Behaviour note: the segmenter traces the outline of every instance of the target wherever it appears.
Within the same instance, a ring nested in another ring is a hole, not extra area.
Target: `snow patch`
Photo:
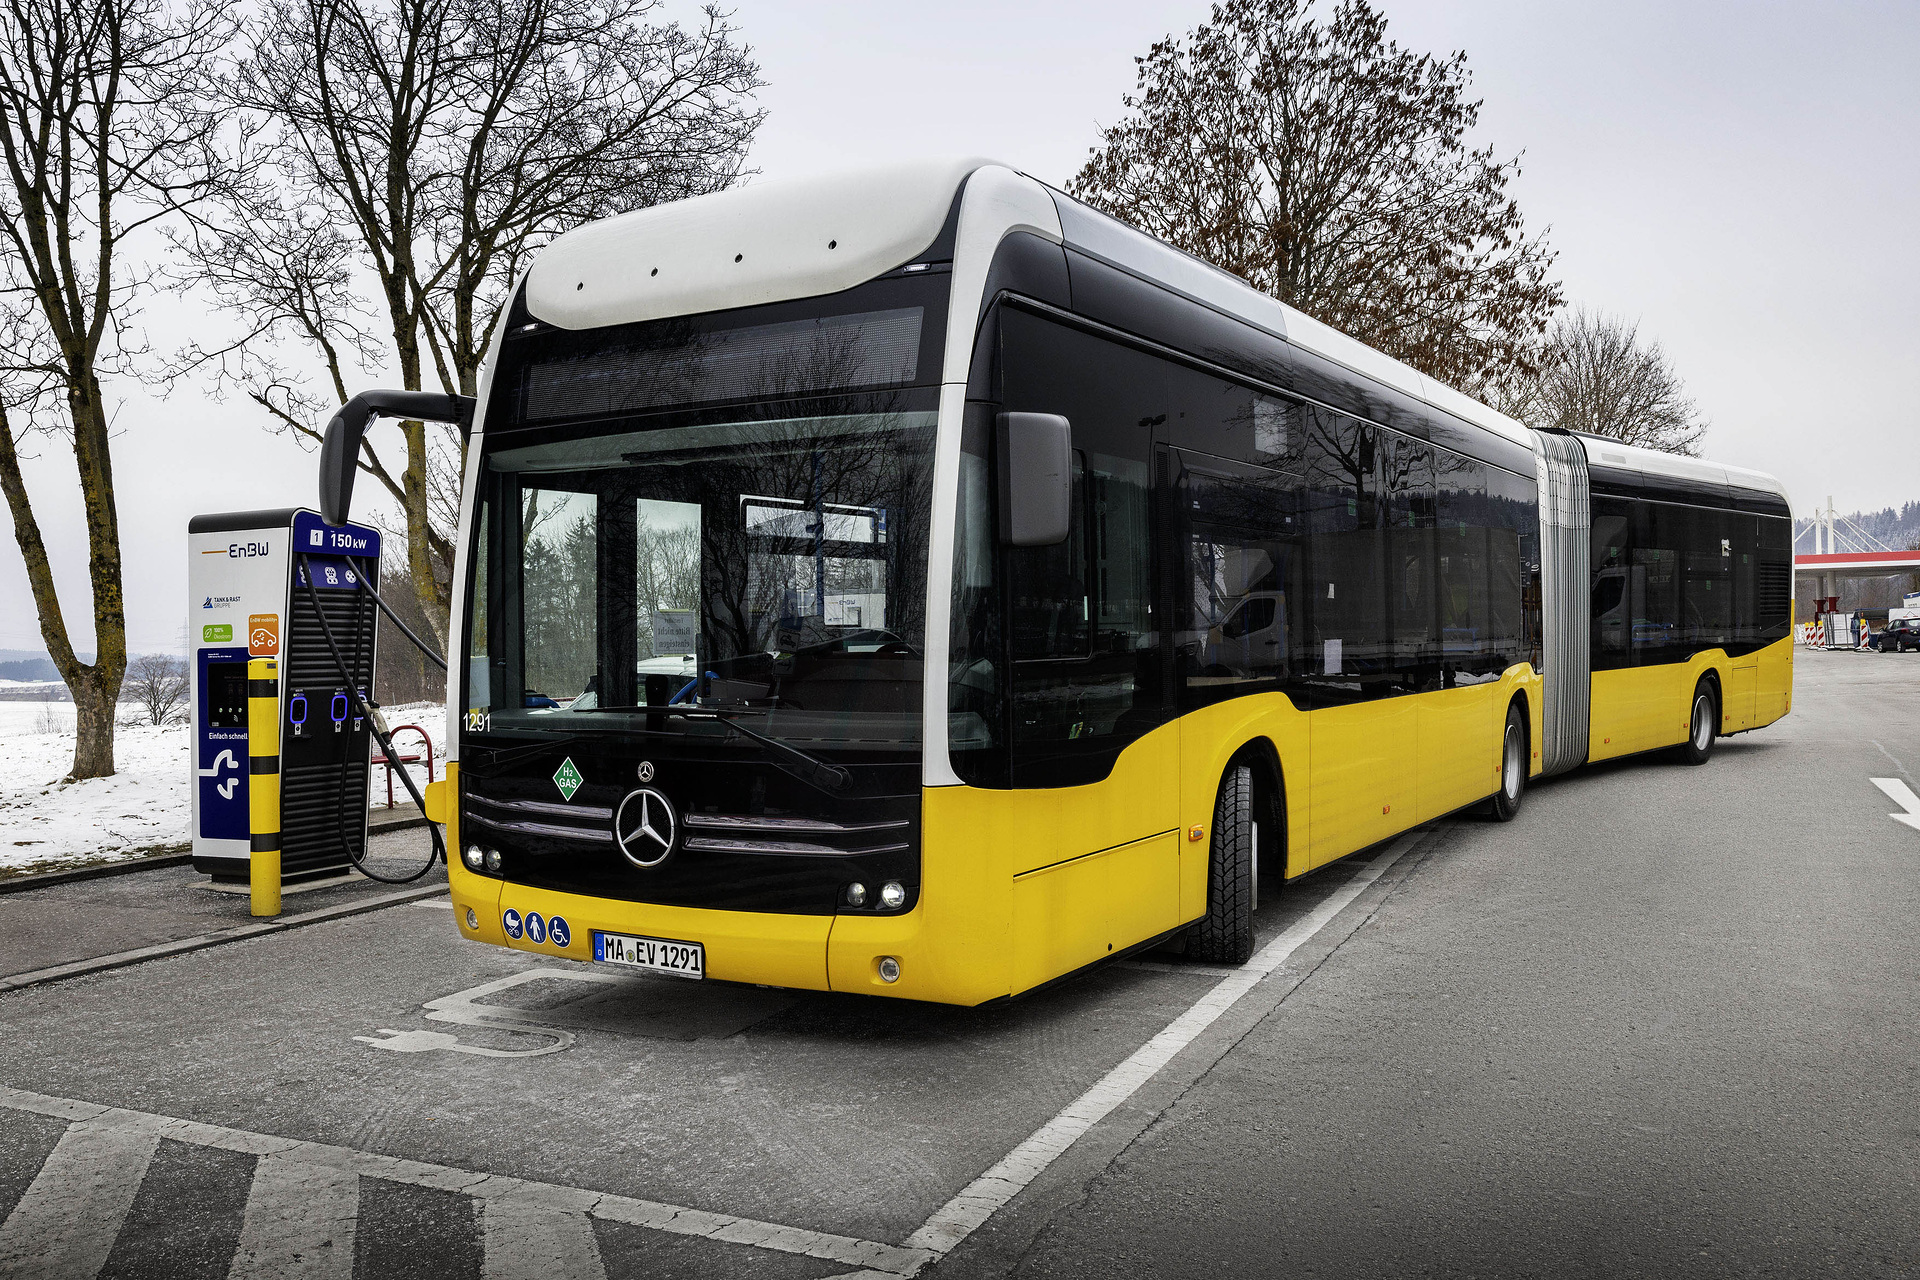
[[[71,764],[74,745],[72,703],[0,702],[0,874],[39,868],[117,861],[188,843],[190,836],[193,776],[190,729],[186,726],[121,726],[116,735],[116,775],[110,778],[61,783]],[[434,703],[384,708],[389,725],[417,724],[433,738],[436,777],[443,773],[444,708]],[[385,769],[372,769],[370,804],[385,806]],[[409,732],[395,743],[401,754],[414,754],[419,740]],[[427,781],[424,761],[409,768],[420,786]],[[404,786],[395,778],[396,801],[408,803]],[[44,717],[54,717],[58,731],[42,732]]]

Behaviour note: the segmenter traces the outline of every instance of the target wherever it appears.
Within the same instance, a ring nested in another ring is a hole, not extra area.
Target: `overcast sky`
[[[1780,475],[1803,515],[1830,493],[1842,511],[1920,500],[1920,417],[1914,392],[1920,319],[1915,213],[1920,207],[1920,7],[1909,0],[1854,4],[1380,0],[1394,38],[1417,51],[1466,51],[1484,107],[1477,141],[1526,156],[1515,193],[1532,229],[1549,228],[1569,300],[1633,319],[1666,347],[1708,420],[1707,457]],[[994,155],[1055,184],[1070,178],[1134,81],[1134,60],[1158,37],[1200,22],[1208,6],[1195,0],[976,0],[964,6],[918,0],[737,0],[736,20],[762,63],[768,116],[752,161],[769,178],[930,151]],[[186,522],[193,513],[314,504],[313,456],[262,430],[245,406],[180,389],[162,403],[114,386],[126,400],[115,447],[133,650],[179,648],[183,632]],[[84,538],[70,460],[45,447],[30,476],[78,643],[90,637]],[[40,634],[12,539],[0,545],[0,648],[40,649]],[[194,309],[166,301],[148,307],[152,340],[169,347],[197,320]]]

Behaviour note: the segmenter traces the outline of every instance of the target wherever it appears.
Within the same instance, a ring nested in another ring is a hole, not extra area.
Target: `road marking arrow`
[[[1920,799],[1903,780],[1890,778],[1871,778],[1873,783],[1906,812],[1887,815],[1894,820],[1920,831]]]

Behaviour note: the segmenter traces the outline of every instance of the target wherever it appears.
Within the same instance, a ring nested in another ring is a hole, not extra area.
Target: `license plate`
[[[593,959],[598,962],[642,969],[698,979],[704,977],[704,948],[700,943],[607,933],[595,931],[593,935]]]

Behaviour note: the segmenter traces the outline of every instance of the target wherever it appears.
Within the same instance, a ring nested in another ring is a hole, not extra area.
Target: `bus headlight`
[[[880,890],[880,903],[885,910],[897,910],[904,904],[906,897],[906,892],[903,886],[897,881],[887,881]]]
[[[900,964],[896,957],[889,956],[881,957],[876,968],[882,981],[889,984],[897,982],[900,976]]]
[[[856,882],[848,886],[845,892],[845,898],[848,905],[855,907],[863,906],[867,900],[868,892],[864,883]]]
[[[464,864],[471,870],[477,871],[482,870],[484,854],[478,845],[469,845],[464,849],[463,856]]]
[[[491,873],[498,874],[502,866],[502,856],[498,848],[491,848],[485,851],[484,861],[486,870]]]

